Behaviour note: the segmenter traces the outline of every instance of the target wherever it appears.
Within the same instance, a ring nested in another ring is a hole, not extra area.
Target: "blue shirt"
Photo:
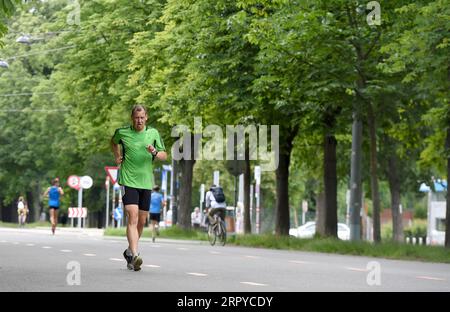
[[[49,201],[48,205],[51,207],[59,207],[60,205],[60,194],[57,186],[52,186],[49,191],[48,195],[49,197]]]
[[[160,193],[156,192],[152,192],[151,197],[150,209],[150,213],[160,213],[161,211],[161,207],[163,199],[163,195]]]
[[[122,212],[121,206],[120,208],[119,206],[115,208],[114,211],[114,218],[116,221],[120,219],[122,219],[123,215],[123,210]]]

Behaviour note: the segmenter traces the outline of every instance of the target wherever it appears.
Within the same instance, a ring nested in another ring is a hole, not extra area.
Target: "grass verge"
[[[50,222],[46,221],[37,221],[39,222],[27,223],[25,224],[25,228],[47,227],[50,227]],[[0,227],[13,228],[19,228],[19,224],[18,223],[4,222],[0,221]],[[60,226],[59,223],[58,226]]]
[[[377,244],[369,242],[352,242],[329,238],[300,239],[289,237],[278,237],[266,234],[264,235],[240,235],[230,237],[229,243],[242,246],[253,247],[259,247],[277,249],[298,250],[316,252],[333,253],[347,255],[353,255],[403,260],[450,263],[450,249],[440,246],[426,246],[420,245],[402,244],[391,242],[385,242]]]
[[[329,238],[300,239],[291,237],[279,237],[269,234],[255,235],[229,235],[226,243],[239,246],[291,250],[330,253],[383,258],[390,259],[432,262],[450,263],[450,249],[440,246],[430,246],[402,244],[391,242],[385,242],[378,244],[363,241],[359,242],[352,242]],[[208,237],[204,231],[184,230],[175,226],[166,229],[162,229],[159,237],[177,239],[201,240],[206,241]],[[119,229],[107,229],[103,235],[120,236],[125,236],[125,228]],[[144,228],[143,237],[151,237],[150,229]]]

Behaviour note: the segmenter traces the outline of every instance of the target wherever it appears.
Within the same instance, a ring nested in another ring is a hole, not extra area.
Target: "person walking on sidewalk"
[[[118,183],[123,189],[123,195],[122,199],[125,206],[125,210],[128,216],[127,232],[128,248],[122,253],[127,262],[127,266],[129,270],[139,271],[143,261],[138,252],[138,242],[141,235],[148,216],[151,196],[151,192],[153,185],[153,161],[156,159],[163,161],[167,159],[167,154],[162,140],[158,131],[154,128],[146,126],[148,118],[147,111],[145,107],[141,105],[136,105],[132,108],[131,115],[132,125],[120,128],[116,130],[111,140],[111,144],[115,159],[116,164],[120,166]]]

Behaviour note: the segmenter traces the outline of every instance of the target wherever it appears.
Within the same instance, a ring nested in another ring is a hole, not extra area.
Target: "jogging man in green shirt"
[[[146,109],[141,105],[135,105],[132,110],[131,114],[132,126],[127,126],[116,130],[112,138],[111,143],[116,163],[120,166],[118,183],[124,188],[123,202],[125,206],[125,210],[128,215],[127,236],[129,247],[124,251],[123,255],[127,262],[128,269],[132,270],[139,271],[143,261],[138,252],[138,241],[141,235],[148,216],[148,209],[150,204],[151,192],[153,185],[153,160],[157,159],[162,161],[166,160],[167,156],[163,142],[157,130],[146,126],[147,118],[148,118]]]

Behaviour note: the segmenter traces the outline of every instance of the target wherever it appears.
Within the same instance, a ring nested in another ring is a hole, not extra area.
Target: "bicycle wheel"
[[[208,233],[208,239],[212,247],[215,244],[216,240],[216,232],[214,228],[210,223],[208,226],[207,235]]]
[[[220,220],[219,224],[220,230],[220,234],[218,236],[220,244],[223,246],[226,244],[226,240],[227,236],[226,229],[224,221]]]

